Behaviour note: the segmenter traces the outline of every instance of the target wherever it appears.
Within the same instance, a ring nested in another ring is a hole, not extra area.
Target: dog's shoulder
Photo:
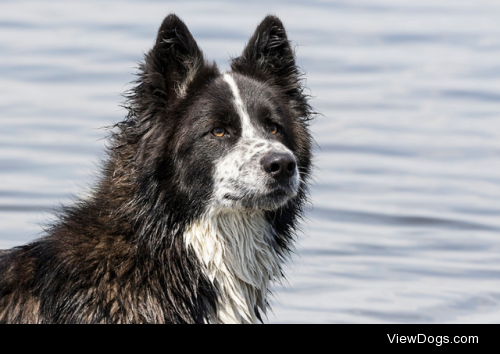
[[[7,255],[13,251],[10,250],[0,250],[0,257]]]

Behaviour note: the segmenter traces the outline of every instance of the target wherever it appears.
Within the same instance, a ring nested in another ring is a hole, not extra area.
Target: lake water
[[[134,78],[136,64],[153,44],[159,24],[170,11],[183,17],[206,55],[227,70],[229,56],[237,55],[266,13],[275,13],[282,19],[297,48],[297,61],[305,70],[315,109],[322,113],[312,127],[317,144],[312,202],[293,261],[287,269],[288,283],[276,287],[269,322],[404,323],[500,322],[500,1],[491,0],[265,1],[238,2],[220,1],[0,1],[0,250],[35,240],[51,215],[47,210],[71,200],[71,195],[85,193],[102,156],[106,131],[98,128],[116,123],[124,117],[120,95]]]

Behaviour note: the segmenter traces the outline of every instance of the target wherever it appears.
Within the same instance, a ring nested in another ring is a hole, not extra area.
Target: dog
[[[58,221],[50,226],[42,237],[29,244],[0,252],[0,323],[161,323],[180,324],[225,323],[261,323],[268,307],[270,285],[284,276],[282,266],[292,250],[308,194],[307,187],[312,169],[312,138],[308,128],[314,113],[306,95],[302,71],[296,65],[295,56],[282,23],[276,16],[267,16],[259,25],[240,56],[231,60],[231,71],[222,73],[213,62],[207,61],[184,22],[172,13],[162,23],[154,46],[145,56],[133,88],[125,92],[127,117],[110,130],[107,162],[103,164],[100,178],[90,197],[78,200],[58,212]]]

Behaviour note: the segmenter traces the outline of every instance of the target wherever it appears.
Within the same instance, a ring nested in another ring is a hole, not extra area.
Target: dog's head
[[[240,57],[232,59],[230,72],[221,73],[214,63],[207,62],[193,37],[184,23],[176,15],[169,15],[162,24],[154,47],[146,56],[137,85],[129,96],[129,121],[122,126],[122,131],[131,130],[134,136],[133,141],[137,147],[134,161],[139,191],[143,195],[156,195],[180,210],[204,210],[208,207],[239,209],[277,210],[293,200],[302,200],[305,194],[305,184],[310,171],[311,159],[311,138],[307,128],[311,114],[293,52],[281,21],[273,16],[266,17],[254,33]]]

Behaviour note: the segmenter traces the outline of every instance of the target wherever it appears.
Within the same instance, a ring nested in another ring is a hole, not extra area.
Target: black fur
[[[109,157],[92,197],[65,208],[59,213],[59,221],[48,230],[45,236],[30,244],[7,251],[0,251],[0,323],[207,323],[217,306],[218,291],[203,274],[202,266],[193,251],[184,245],[183,234],[187,226],[202,215],[212,192],[213,165],[207,164],[230,147],[231,140],[217,145],[206,136],[205,130],[233,108],[228,105],[228,91],[220,87],[220,73],[215,64],[207,62],[185,24],[176,15],[169,15],[160,27],[155,45],[140,66],[135,88],[126,94],[128,114],[125,120],[117,125],[110,136]],[[275,93],[273,103],[282,108],[279,113],[288,122],[284,142],[295,154],[302,180],[298,196],[277,210],[267,212],[267,218],[276,231],[274,246],[283,258],[288,253],[307,194],[306,183],[311,171],[311,138],[305,127],[312,114],[283,24],[276,17],[268,16],[259,26],[241,56],[232,60],[232,71],[244,77],[263,84]]]

